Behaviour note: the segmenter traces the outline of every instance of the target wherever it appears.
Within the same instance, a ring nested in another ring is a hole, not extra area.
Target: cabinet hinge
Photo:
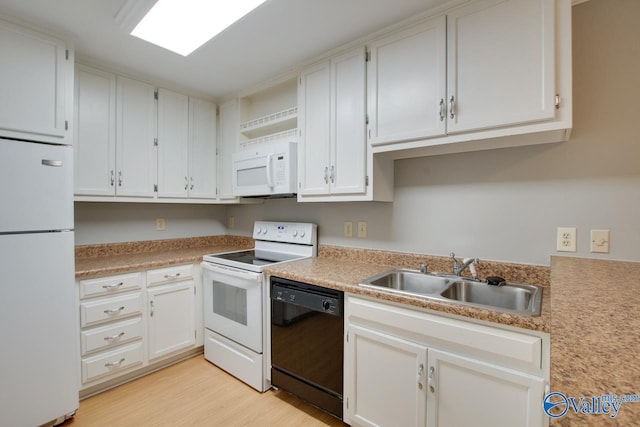
[[[216,196],[218,196],[218,189],[217,186],[215,192]]]
[[[69,121],[65,120],[65,131],[68,130],[68,122]]]
[[[366,50],[365,51],[365,62],[369,62],[371,58],[371,56],[370,51]]]
[[[299,77],[299,84],[302,85],[302,79],[303,78]]]
[[[154,138],[154,143],[153,145],[157,147],[158,145],[158,138]]]
[[[154,184],[154,192],[158,192],[158,185],[156,184]]]
[[[555,97],[555,105],[556,109],[558,109],[560,108],[561,98],[559,94],[556,94]]]
[[[194,330],[194,339],[198,340],[197,339],[197,330]]]
[[[69,60],[69,51],[67,48],[65,51],[65,59],[68,60]]]
[[[365,186],[369,186],[369,177],[368,174],[365,178]]]
[[[159,96],[158,94],[158,90],[155,90],[154,93],[154,99],[157,100],[158,100]]]
[[[349,333],[347,330],[346,337],[346,342],[349,342]]]
[[[365,116],[365,124],[368,125],[369,123],[369,116],[367,113]]]
[[[346,398],[346,408],[349,409],[349,398]]]

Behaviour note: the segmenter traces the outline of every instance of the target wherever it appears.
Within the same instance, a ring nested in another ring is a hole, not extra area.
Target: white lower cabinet
[[[496,326],[486,322],[470,321],[447,317],[396,304],[388,304],[347,294],[345,308],[345,335],[344,422],[356,426],[427,426],[432,427],[499,426],[546,426],[549,422],[542,409],[542,403],[549,378],[549,334]]]
[[[79,280],[77,290],[80,330],[81,375],[82,381],[80,395],[86,396],[157,368],[197,351],[202,345],[202,327],[197,327],[202,318],[201,280],[197,279],[200,266],[189,264],[126,274]]]

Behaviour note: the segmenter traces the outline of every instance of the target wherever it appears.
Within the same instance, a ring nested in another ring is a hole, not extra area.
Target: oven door
[[[263,274],[219,266],[204,262],[202,264],[203,271],[204,319],[205,327],[225,337],[258,353],[263,353]]]

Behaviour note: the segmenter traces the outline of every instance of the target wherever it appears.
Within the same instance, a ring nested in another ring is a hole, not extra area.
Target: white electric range
[[[269,363],[270,351],[269,323],[270,315],[270,304],[269,287],[263,272],[264,267],[317,256],[317,224],[299,223],[255,221],[253,235],[255,242],[254,249],[207,255],[203,257],[202,267],[203,272],[205,344],[205,358],[261,392],[271,388]]]

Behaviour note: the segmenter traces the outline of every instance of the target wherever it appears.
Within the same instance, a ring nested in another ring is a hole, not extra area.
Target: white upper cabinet
[[[116,193],[121,196],[154,197],[157,158],[154,143],[156,135],[156,108],[154,87],[150,84],[119,76],[117,76],[117,83],[116,162],[117,166],[116,181],[117,188]]]
[[[512,125],[553,119],[555,115],[555,25],[554,0],[491,0],[477,2],[449,13],[447,17],[448,67],[448,83],[449,119],[447,123],[449,133]]]
[[[189,132],[189,100],[187,96],[161,88],[158,91],[158,197],[188,197],[189,183],[188,156]]]
[[[189,105],[189,198],[216,199],[216,176],[217,172],[216,151],[216,105],[210,102],[190,97]]]
[[[116,186],[115,171],[116,87],[116,75],[77,64],[75,75],[75,139],[74,144],[75,164],[75,194],[82,195],[114,196]]]
[[[2,61],[0,68],[0,91],[3,100],[0,104],[0,136],[63,144],[71,144],[69,128],[73,106],[73,52],[68,48],[63,40],[13,24],[4,20],[0,20],[0,57]]]
[[[397,158],[563,141],[568,139],[571,126],[571,6],[569,0],[480,0],[468,2],[441,15],[408,28],[403,28],[370,43],[371,59],[368,68],[368,87],[369,141],[374,147],[374,153],[391,152]]]
[[[233,194],[233,181],[232,156],[237,148],[237,143],[239,122],[239,118],[237,101],[235,99],[226,102],[220,106],[220,123],[219,136],[220,134],[218,153],[218,196],[220,200],[232,200],[237,198]]]
[[[445,111],[446,85],[446,17],[440,17],[370,43],[370,60],[368,66],[368,88],[369,139],[372,145],[438,136],[446,133]]]
[[[390,191],[381,196],[371,190],[372,180],[382,175],[381,170],[388,171],[392,166],[391,162],[378,169],[379,163],[375,163],[366,141],[366,67],[364,47],[359,47],[303,70],[299,80],[298,102],[299,116],[298,123],[300,136],[298,154],[298,174],[299,180],[298,201],[346,201],[382,199],[390,201]],[[393,186],[380,185],[380,188]]]

